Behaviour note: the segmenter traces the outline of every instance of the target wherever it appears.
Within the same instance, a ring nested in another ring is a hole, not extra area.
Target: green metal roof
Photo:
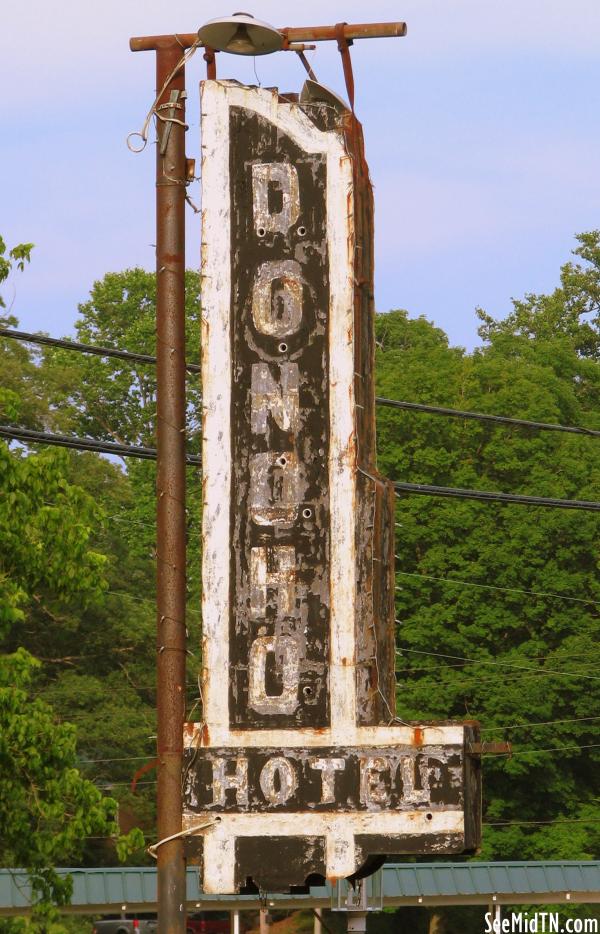
[[[500,863],[495,862],[387,864],[382,871],[384,905],[488,905],[494,900],[499,904],[528,904],[557,903],[567,900],[574,902],[600,902],[600,861],[525,861]],[[126,911],[152,911],[156,909],[156,868],[125,867],[119,868],[58,869],[61,875],[71,874],[73,881],[73,897],[67,912],[93,914]],[[30,904],[30,887],[26,872],[18,869],[0,869],[0,915],[24,913]],[[187,871],[187,895],[188,909],[201,906],[208,909],[258,908],[257,896],[204,896],[199,889],[197,868],[189,867]],[[328,907],[331,902],[331,887],[312,888],[310,896],[275,895],[268,898],[278,907]]]
[[[418,897],[460,899],[464,897],[479,897],[489,901],[494,896],[514,897],[537,895],[579,895],[585,893],[600,893],[600,861],[516,861],[508,862],[428,863],[389,865],[384,866],[384,895],[386,899],[406,898],[413,899]]]

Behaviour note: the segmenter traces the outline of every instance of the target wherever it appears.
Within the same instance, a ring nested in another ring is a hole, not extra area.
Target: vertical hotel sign
[[[292,103],[275,90],[209,80],[202,85],[203,285],[203,721],[186,729],[185,826],[206,828],[191,839],[187,852],[201,863],[205,893],[234,893],[253,885],[264,891],[284,891],[318,878],[343,878],[368,869],[387,854],[466,852],[478,844],[478,775],[468,749],[476,728],[459,723],[407,725],[395,718],[393,570],[394,491],[376,472],[374,448],[372,245],[372,198],[359,124],[345,108],[319,100],[318,85]]]

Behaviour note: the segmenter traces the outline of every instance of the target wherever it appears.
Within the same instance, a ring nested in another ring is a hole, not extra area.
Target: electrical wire
[[[87,354],[111,358],[121,359],[133,362],[139,362],[156,366],[157,356],[121,350],[115,348],[83,343],[68,339],[53,338],[45,335],[0,327],[0,336],[25,342],[51,346]],[[197,364],[185,363],[186,369],[192,373],[199,373],[202,368]]]
[[[502,416],[397,400],[376,396],[375,401],[377,405],[452,417],[485,421],[500,424],[507,424],[525,428],[573,433],[596,437],[600,437],[600,430],[576,426],[572,426],[521,419],[507,416]],[[32,343],[38,343],[91,354],[151,364],[156,364],[156,357],[152,355],[137,353],[78,342],[66,339],[51,338],[45,335],[0,327],[0,336]],[[186,369],[191,373],[201,373],[201,365],[186,363]]]
[[[131,781],[110,781],[110,780],[101,784],[95,783],[100,790],[109,791],[114,787],[119,786],[131,787]],[[148,780],[146,781],[140,781],[136,783],[136,788],[143,786],[156,785],[158,780]]]
[[[480,732],[492,732],[530,728],[544,727],[554,725],[570,723],[577,723],[600,720],[600,716],[593,716],[591,717],[573,718],[550,721],[543,721],[487,727],[481,728]]]
[[[127,592],[111,590],[105,590],[101,593],[115,596],[126,597],[133,600],[137,603],[145,603],[151,605],[156,609],[156,599],[136,596]],[[201,613],[201,607],[187,606],[186,609],[186,615],[193,611]]]
[[[150,755],[146,755],[142,756],[132,756],[108,758],[86,759],[80,759],[79,764],[92,764],[112,762],[131,761],[138,761],[143,760],[152,761],[153,757]]]
[[[600,818],[582,818],[564,819],[560,818],[552,820],[533,820],[515,821],[483,822],[483,826],[498,827],[516,826],[539,825],[571,824],[578,823],[593,824],[600,823]]]
[[[425,484],[418,484],[392,481],[398,497],[401,498],[399,493],[408,493],[438,497],[445,497],[511,504],[582,510],[600,512],[600,502],[560,499],[506,493],[455,488]]]
[[[155,448],[112,442],[107,442],[89,438],[79,438],[74,436],[33,430],[4,425],[0,425],[0,437],[21,441],[25,443],[39,443],[81,450],[112,454],[124,457],[129,456],[142,459],[157,460],[157,452]],[[201,466],[201,459],[199,455],[186,454],[186,463],[191,466]]]
[[[529,595],[548,598],[552,598],[592,605],[600,606],[600,601],[590,600],[573,597],[553,592],[544,592],[503,587],[492,585],[475,583],[475,582],[439,577],[418,573],[400,571],[396,570],[396,574],[403,576],[431,581],[441,582],[453,585],[463,585],[469,587],[479,588],[494,591],[524,595]],[[396,591],[402,591],[403,588],[396,587]],[[401,560],[397,554],[396,559]]]
[[[493,676],[487,677],[481,676],[473,670],[463,670],[459,672],[453,671],[454,677],[446,680],[438,679],[428,683],[428,687],[431,691],[460,692],[479,690],[484,684],[498,685],[498,672]],[[523,683],[535,678],[539,684],[540,676],[548,678],[557,678],[554,674],[546,674],[543,670],[526,672],[514,671],[501,671],[502,683],[506,684],[511,679],[518,679],[519,683]],[[446,665],[441,669],[437,669],[438,676],[461,666]],[[396,668],[396,674],[402,671],[412,672],[431,671],[431,669],[420,668],[412,669],[408,668],[404,669]],[[403,680],[396,679],[397,686],[402,686]],[[592,665],[590,670],[597,670],[597,665]]]
[[[400,401],[377,396],[375,401],[378,405],[439,415],[492,422],[498,424],[505,424],[532,429],[575,433],[595,437],[600,437],[600,430],[591,429],[580,427],[526,420],[512,417],[501,416],[424,404]]]
[[[581,745],[577,744],[557,747],[541,748],[529,750],[518,750],[505,753],[483,754],[486,757],[493,755],[495,756],[500,755],[513,756],[534,755],[542,753],[559,752],[577,749],[579,750],[593,748],[600,748],[600,743],[595,743],[593,744],[585,744]]]
[[[566,672],[553,669],[537,669],[530,666],[524,666],[513,663],[495,660],[477,659],[466,657],[415,649],[402,648],[396,650],[396,654],[408,653],[446,658],[473,664],[481,664],[502,667],[506,667],[522,671],[529,671],[535,674],[547,674],[564,676],[569,677],[580,677],[592,680],[596,680],[600,681],[600,676],[591,675],[575,672]],[[401,621],[396,620],[397,624]]]
[[[105,442],[89,438],[78,438],[73,436],[0,425],[0,437],[32,443],[42,443],[70,448],[152,460],[157,460],[157,450],[153,448],[124,444],[116,442]],[[460,489],[394,481],[393,485],[397,491],[426,495],[499,502],[515,504],[600,511],[600,503],[587,501],[566,500],[493,492]],[[202,461],[199,455],[186,454],[186,463],[190,466],[201,466]]]
[[[492,681],[496,682],[497,678],[484,678],[475,673],[465,669],[466,665],[474,664],[471,662],[460,662],[456,663],[445,663],[441,669],[439,665],[412,667],[414,666],[395,667],[395,673],[398,674],[404,671],[410,675],[428,672],[435,672],[439,674],[454,670],[458,673],[464,673],[465,677],[469,680],[477,679],[478,684],[480,684]],[[554,673],[547,673],[545,669],[532,669],[529,673],[525,674],[518,672],[503,672],[503,678],[517,677],[525,679],[547,674],[548,677],[554,677]],[[588,671],[598,671],[598,663],[593,663],[577,670],[574,674],[584,674]],[[455,686],[454,679],[451,684],[446,683],[445,686]],[[399,649],[399,654],[403,651]]]

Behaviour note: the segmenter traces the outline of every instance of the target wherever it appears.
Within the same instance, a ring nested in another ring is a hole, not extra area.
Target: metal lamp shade
[[[229,17],[210,20],[198,30],[198,36],[204,45],[216,50],[242,55],[263,55],[278,51],[283,47],[284,37],[273,27],[245,13],[238,13]]]
[[[345,100],[329,88],[311,79],[307,79],[304,84],[300,95],[300,103],[323,103],[328,105],[341,112],[350,110]]]

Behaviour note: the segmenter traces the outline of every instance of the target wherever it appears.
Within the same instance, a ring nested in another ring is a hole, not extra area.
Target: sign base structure
[[[184,829],[203,828],[200,834],[187,837],[187,859],[199,863],[205,893],[237,893],[245,891],[286,892],[298,887],[366,875],[378,868],[386,857],[412,855],[445,855],[475,851],[479,844],[479,814],[480,802],[479,759],[467,751],[478,730],[472,726],[460,724],[366,728],[356,730],[356,746],[322,746],[324,737],[315,733],[309,746],[277,746],[272,736],[270,747],[240,746],[202,748],[200,726],[191,723],[187,732],[185,797],[186,805]]]
[[[202,328],[203,454],[202,722],[185,731],[184,816],[189,858],[201,862],[203,891],[216,894],[255,891],[283,892],[311,883],[367,875],[388,855],[460,853],[475,850],[479,842],[479,760],[468,753],[478,738],[476,724],[405,724],[396,717],[394,579],[394,488],[376,470],[374,403],[373,201],[360,124],[339,98],[312,81],[299,96],[213,79],[202,84]]]

